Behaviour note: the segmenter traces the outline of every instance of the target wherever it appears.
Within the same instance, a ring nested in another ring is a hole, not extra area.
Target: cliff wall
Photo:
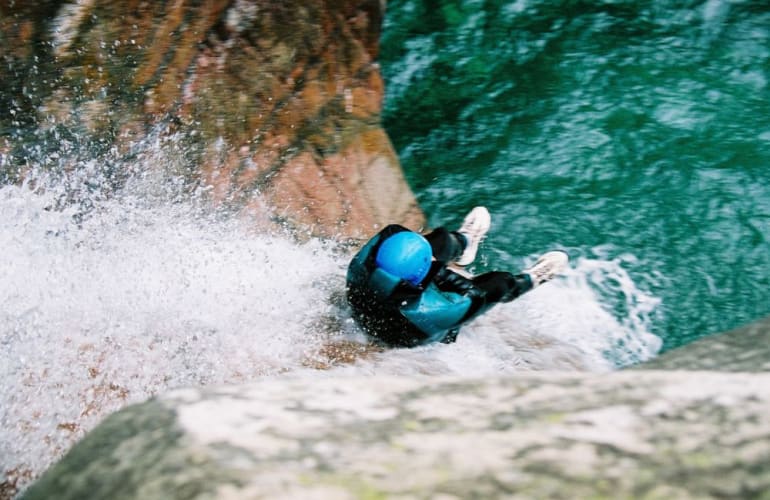
[[[319,235],[363,238],[383,224],[398,222],[418,228],[425,220],[404,178],[395,152],[380,122],[384,86],[376,59],[385,4],[379,0],[185,0],[164,2],[88,0],[84,1],[7,2],[0,3],[0,78],[4,82],[0,104],[11,112],[0,119],[0,151],[9,157],[1,177],[15,182],[25,177],[30,157],[18,146],[25,134],[40,138],[40,130],[53,131],[45,142],[47,150],[59,148],[75,134],[96,153],[129,154],[133,145],[158,131],[187,143],[180,172],[192,188],[204,188],[213,202],[241,211],[263,224],[281,224]],[[118,183],[127,173],[110,171],[106,176]],[[78,168],[76,161],[64,168]]]

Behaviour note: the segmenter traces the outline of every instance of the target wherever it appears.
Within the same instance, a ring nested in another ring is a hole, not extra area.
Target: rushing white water
[[[0,468],[8,477],[28,473],[35,476],[110,412],[174,387],[243,382],[290,372],[312,378],[330,373],[362,375],[423,373],[480,376],[523,370],[606,370],[653,356],[660,347],[659,339],[648,332],[647,323],[658,301],[637,288],[622,268],[622,262],[583,257],[576,259],[566,276],[510,304],[501,305],[463,330],[456,344],[385,350],[371,347],[351,319],[343,298],[344,275],[349,255],[317,239],[298,244],[287,237],[257,234],[239,219],[204,214],[194,202],[156,196],[147,186],[156,184],[144,178],[110,199],[102,199],[83,217],[77,216],[78,206],[55,209],[56,189],[37,194],[27,186],[0,187],[0,305],[0,425]],[[626,316],[619,321],[602,298],[603,290],[624,297]]]

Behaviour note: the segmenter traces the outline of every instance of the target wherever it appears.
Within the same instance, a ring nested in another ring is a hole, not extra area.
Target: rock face
[[[770,372],[770,316],[763,319],[721,334],[706,337],[682,347],[667,352],[651,361],[638,366],[639,369],[668,370],[708,370],[728,372]]]
[[[377,226],[396,221],[417,228],[425,219],[404,179],[395,153],[380,123],[383,84],[376,58],[385,3],[380,0],[223,0],[167,2],[88,0],[84,1],[4,2],[0,7],[0,49],[2,53],[0,106],[13,112],[0,117],[1,127],[18,131],[17,136],[49,130],[51,143],[76,133],[92,152],[130,155],[133,144],[158,131],[188,143],[180,170],[192,187],[206,187],[213,200],[263,220],[308,228],[317,235],[368,237]],[[11,158],[0,177],[15,181],[24,177],[27,156],[12,139],[2,139],[0,152]],[[121,172],[107,172],[107,178],[120,180]]]
[[[604,375],[529,374],[505,380],[478,380],[382,378],[325,378],[313,380],[274,380],[248,386],[180,391],[112,415],[26,492],[25,499],[50,498],[353,498],[756,498],[770,491],[770,374],[719,374],[703,372],[627,372]]]

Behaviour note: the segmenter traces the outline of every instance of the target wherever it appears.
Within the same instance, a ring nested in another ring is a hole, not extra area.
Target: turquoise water
[[[490,207],[494,225],[482,252],[481,268],[520,268],[524,258],[554,247],[566,248],[574,259],[594,256],[619,262],[640,289],[660,299],[651,328],[668,349],[711,333],[725,330],[770,314],[770,2],[709,0],[704,2],[614,1],[393,0],[389,2],[380,56],[386,81],[385,123],[412,185],[432,224],[459,224],[465,212],[478,203]],[[613,314],[622,317],[628,310],[621,283],[600,290]]]

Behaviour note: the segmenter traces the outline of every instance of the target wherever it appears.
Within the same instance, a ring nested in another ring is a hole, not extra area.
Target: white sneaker
[[[532,267],[522,272],[530,276],[534,288],[550,280],[565,269],[569,259],[567,254],[562,251],[551,251],[541,255]]]
[[[458,231],[466,238],[467,244],[462,255],[457,259],[456,264],[460,266],[466,266],[474,261],[481,241],[483,240],[491,225],[491,217],[488,211],[485,207],[479,206],[471,210],[465,218],[461,227]]]

